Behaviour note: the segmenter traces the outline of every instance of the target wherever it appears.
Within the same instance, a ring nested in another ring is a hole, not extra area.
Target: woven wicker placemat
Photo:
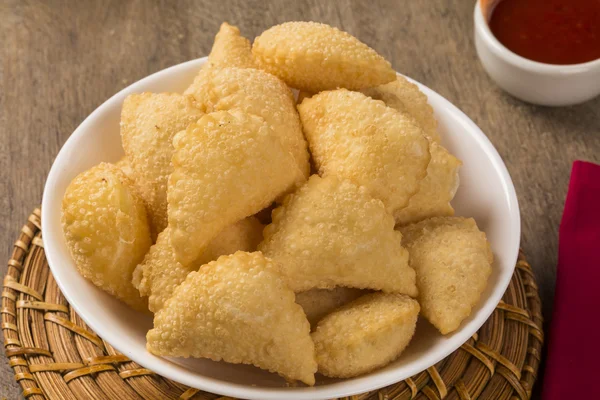
[[[2,293],[1,316],[6,355],[26,398],[35,400],[116,399],[120,400],[207,399],[230,399],[186,387],[161,377],[131,361],[119,353],[90,330],[65,300],[49,270],[44,251],[40,228],[40,210],[36,209],[29,217],[14,245]],[[540,361],[540,353],[543,342],[541,304],[531,268],[521,253],[510,286],[493,314],[478,332],[458,350],[434,366],[406,380],[379,390],[350,397],[355,400],[451,399],[456,400],[481,399],[498,400],[529,399]]]

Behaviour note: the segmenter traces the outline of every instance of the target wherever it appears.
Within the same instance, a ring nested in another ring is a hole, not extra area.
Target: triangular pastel
[[[172,160],[173,168],[168,185],[168,214],[171,242],[178,261],[186,266],[198,258],[206,246],[226,227],[265,208],[295,184],[297,167],[291,153],[286,151],[273,130],[261,117],[235,110],[210,113],[175,136],[173,143],[175,150]]]
[[[340,89],[331,91],[325,91],[306,99],[297,107],[314,164],[321,176],[335,176],[341,179],[348,179],[369,189],[373,197],[382,201],[390,213],[407,205],[410,198],[418,191],[420,182],[426,175],[427,167],[430,161],[429,143],[422,130],[411,116],[386,106],[384,102],[370,98],[361,93]]]
[[[296,293],[315,288],[332,288],[339,286],[380,290],[416,296],[415,272],[408,266],[408,253],[401,245],[402,235],[394,229],[394,218],[387,213],[382,202],[371,197],[367,188],[355,185],[349,181],[341,181],[333,177],[321,178],[314,174],[306,184],[284,200],[284,204],[272,212],[273,222],[264,229],[264,240],[259,246],[259,250],[280,264],[282,273],[290,286]]]
[[[150,352],[163,356],[208,358],[216,361],[249,364],[277,373],[291,381],[298,380],[312,386],[315,381],[314,374],[317,369],[313,343],[310,337],[310,327],[301,307],[294,302],[295,296],[278,273],[278,266],[259,252],[252,253],[238,252],[205,265],[197,272],[190,273],[161,310],[155,314],[154,328],[147,333],[147,347]]]
[[[492,271],[493,254],[484,232],[480,231],[472,218],[454,217],[438,217],[424,220],[418,223],[401,228],[404,237],[403,244],[410,252],[410,265],[416,270],[419,293],[418,300],[421,306],[423,316],[433,324],[443,335],[458,329],[462,321],[470,315],[473,307],[477,304]]]

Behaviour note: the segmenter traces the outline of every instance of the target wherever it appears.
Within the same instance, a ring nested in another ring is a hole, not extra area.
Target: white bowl
[[[492,79],[503,89],[515,97],[530,103],[548,106],[566,106],[581,103],[600,95],[600,59],[584,63],[569,65],[556,65],[536,62],[518,55],[511,51],[498,41],[491,31],[488,24],[494,5],[497,1],[487,1],[481,0],[476,3],[474,14],[475,42],[478,56],[484,68]]]
[[[152,323],[151,317],[133,311],[83,278],[78,272],[66,246],[60,223],[61,203],[66,187],[77,174],[103,161],[115,162],[124,154],[120,144],[119,125],[121,106],[126,96],[132,93],[147,91],[157,92],[170,91],[181,92],[192,82],[193,78],[206,59],[202,58],[171,67],[134,83],[111,98],[94,111],[75,131],[60,151],[50,171],[44,191],[42,211],[42,228],[47,258],[57,283],[67,299],[92,330],[122,353],[139,364],[165,377],[199,389],[228,396],[251,399],[315,400],[346,396],[369,391],[389,385],[423,371],[456,350],[478,330],[494,310],[510,281],[517,258],[520,238],[520,218],[516,194],[510,177],[498,153],[480,129],[461,111],[435,92],[419,84],[435,111],[444,145],[465,162],[460,173],[461,185],[454,202],[458,214],[475,217],[480,228],[486,232],[495,254],[495,264],[486,290],[472,314],[455,333],[444,337],[425,321],[420,321],[413,342],[397,361],[386,367],[364,376],[345,380],[318,378],[316,387],[287,387],[283,379],[253,367],[220,363],[202,359],[168,359],[155,356],[146,351],[145,336]]]

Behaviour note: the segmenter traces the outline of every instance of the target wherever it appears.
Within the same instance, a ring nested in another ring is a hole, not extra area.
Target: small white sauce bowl
[[[479,0],[475,7],[474,16],[475,43],[478,56],[484,68],[492,79],[505,91],[517,98],[530,103],[547,106],[566,106],[581,103],[600,95],[600,59],[584,63],[569,65],[556,65],[536,62],[520,56],[511,51],[498,41],[491,31],[488,24],[496,1]]]

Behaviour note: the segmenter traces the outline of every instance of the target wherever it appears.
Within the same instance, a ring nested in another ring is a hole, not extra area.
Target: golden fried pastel
[[[408,296],[396,294],[373,293],[365,295],[335,311],[321,320],[312,335],[315,346],[319,372],[329,377],[348,378],[367,373],[388,364],[396,359],[408,345],[414,334],[419,310],[419,304]]]
[[[236,111],[220,111],[208,114],[175,136],[173,143],[175,151],[172,161],[173,171],[169,178],[168,195],[168,215],[171,241],[177,260],[186,266],[199,257],[206,246],[226,227],[265,208],[295,184],[297,166],[291,154],[285,150],[272,128],[260,117]]]
[[[78,175],[69,185],[63,198],[61,222],[67,245],[81,275],[105,291],[137,310],[142,311],[148,310],[146,302],[131,283],[133,271],[137,264],[141,262],[152,243],[147,215],[142,200],[133,188],[133,182],[116,166],[104,162]]]
[[[420,181],[426,176],[426,170],[430,160],[429,144],[421,129],[412,118],[387,106],[381,101],[374,100],[361,93],[341,89],[320,93],[303,101],[298,107],[305,135],[308,141],[314,163],[323,177],[331,175],[351,180],[370,189],[374,197],[383,201],[389,212],[405,207],[410,199],[418,190]]]
[[[300,292],[315,288],[331,288],[342,286],[405,293],[412,296],[417,294],[414,271],[408,266],[408,253],[401,245],[401,234],[393,229],[395,220],[385,210],[381,201],[372,198],[365,187],[360,187],[348,181],[341,181],[334,177],[321,178],[314,174],[306,184],[284,200],[283,205],[272,212],[273,222],[264,229],[264,239],[258,249],[281,265],[282,274],[294,292]]]
[[[161,310],[155,314],[154,328],[147,333],[147,349],[155,355],[182,357],[199,357],[234,363],[251,364],[278,374],[291,381],[299,380],[309,385],[315,384],[314,374],[317,369],[313,343],[310,337],[310,326],[300,306],[294,302],[294,294],[281,278],[276,265],[259,252],[251,253],[238,252],[229,256],[224,256],[204,266],[197,272],[190,273]]]
[[[492,269],[493,255],[485,234],[480,231],[472,218],[454,217],[439,217],[429,219],[401,228],[404,237],[402,242],[410,254],[410,265],[416,270],[419,293],[418,300],[421,306],[423,315],[443,334],[447,334],[458,329],[462,321],[469,316],[485,288]]]
[[[315,93],[338,88],[346,88],[355,90],[387,83],[395,79],[396,75],[389,62],[368,46],[349,34],[325,24],[313,22],[287,22],[268,29],[255,39],[252,50],[259,66],[268,72],[278,76],[290,86],[298,89]]]

